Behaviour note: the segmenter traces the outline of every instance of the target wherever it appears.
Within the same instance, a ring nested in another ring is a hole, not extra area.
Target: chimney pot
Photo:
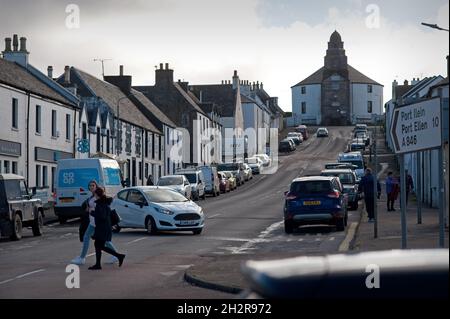
[[[5,38],[5,52],[11,52],[11,45],[12,39],[8,37],[9,38]]]
[[[17,34],[14,34],[13,37],[13,49],[14,51],[18,51],[18,38]]]
[[[124,67],[125,66],[121,65],[119,67],[120,72],[119,70],[119,75],[122,76],[123,76],[124,72],[123,73],[124,69]]]
[[[66,84],[70,84],[70,68],[69,66],[65,66],[64,79],[64,81]]]
[[[169,63],[165,63],[165,69],[168,70],[169,68]]]
[[[26,40],[28,40],[24,37],[21,37],[20,40],[20,51],[23,52],[27,52],[26,45]]]
[[[163,63],[160,63],[160,69],[163,70]]]
[[[51,79],[53,79],[53,68],[52,66],[48,66],[47,71],[48,77]]]
[[[404,85],[408,85],[408,80],[405,80],[404,83]]]
[[[237,70],[234,70],[234,77],[238,76],[237,75]]]

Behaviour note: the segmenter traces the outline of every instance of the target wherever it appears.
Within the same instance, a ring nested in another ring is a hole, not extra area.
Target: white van
[[[360,180],[364,175],[365,166],[364,159],[363,155],[359,152],[350,152],[348,153],[340,153],[338,157],[338,162],[341,163],[348,163],[352,164],[356,166],[355,172],[357,176],[358,180]]]
[[[218,172],[216,167],[210,166],[199,166],[198,169],[202,171],[204,177],[205,185],[205,192],[214,196],[215,197],[220,195],[220,183],[219,178],[217,172]]]
[[[67,219],[81,216],[81,205],[90,195],[88,185],[90,181],[95,180],[99,186],[104,187],[107,195],[113,197],[123,188],[122,183],[122,177],[119,165],[116,160],[108,159],[96,158],[94,159],[67,159],[58,161],[55,179],[56,196],[55,209],[55,214],[58,218],[61,224],[68,220]]]
[[[198,200],[201,198],[204,200],[206,197],[204,176],[202,171],[194,168],[192,169],[186,168],[188,169],[180,169],[176,171],[176,175],[184,175],[188,180],[191,186],[192,196],[193,200]]]

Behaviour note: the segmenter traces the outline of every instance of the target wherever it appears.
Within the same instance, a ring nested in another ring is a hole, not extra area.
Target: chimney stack
[[[13,37],[13,51],[16,51],[14,52],[18,51],[18,38],[17,34],[14,34]]]
[[[11,43],[12,39],[8,37],[9,38],[5,38],[5,49],[4,53],[8,53],[12,51],[11,48]]]
[[[70,84],[70,68],[69,66],[65,66],[64,73],[64,83],[66,84]]]
[[[405,86],[409,84],[407,79],[406,81],[405,79],[404,84]]]
[[[123,65],[120,65],[119,68],[119,75],[122,76],[124,75],[124,71],[123,73],[124,69]]]
[[[169,63],[165,63],[165,70],[163,67],[163,63],[160,63],[160,69],[155,70],[155,86],[158,87],[169,87],[173,85],[173,70],[169,69]]]
[[[26,39],[25,37],[21,37],[20,40],[20,51],[26,53],[28,52],[26,48]]]
[[[47,70],[47,74],[50,79],[53,79],[53,68],[52,66],[48,66]]]
[[[392,84],[392,100],[394,100],[395,102],[396,98],[396,88],[398,85],[398,83],[395,79]]]
[[[237,70],[234,70],[233,79],[232,77],[233,81],[232,79],[232,85],[233,89],[237,89],[239,85],[239,79],[238,75]]]

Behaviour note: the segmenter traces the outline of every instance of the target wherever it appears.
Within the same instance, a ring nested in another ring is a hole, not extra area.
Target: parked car
[[[356,166],[355,172],[358,179],[358,181],[364,176],[365,164],[363,155],[359,152],[351,152],[347,153],[340,153],[338,157],[338,162],[343,163],[348,163]]]
[[[354,128],[354,132],[357,131],[366,131],[366,132],[368,131],[368,127],[367,124],[356,124]]]
[[[356,139],[352,139],[354,140],[349,144],[349,152],[361,151],[364,152],[366,147],[366,145],[364,141]]]
[[[348,194],[348,205],[349,209],[356,210],[358,209],[359,196],[358,193],[358,185],[356,176],[355,172],[350,169],[333,169],[331,170],[324,170],[321,172],[321,176],[333,176],[338,177],[343,187],[344,193]]]
[[[115,196],[111,206],[119,215],[121,219],[120,223],[113,230],[117,232],[124,228],[146,229],[149,234],[155,234],[159,231],[191,231],[196,235],[200,234],[203,230],[205,217],[202,208],[178,192],[169,187],[149,186],[141,186],[124,189]]]
[[[254,175],[259,174],[263,171],[263,162],[260,158],[256,157],[252,157],[247,159],[247,163],[250,167],[252,170],[252,172]]]
[[[245,180],[245,176],[243,164],[243,163],[238,162],[240,163],[223,163],[218,165],[217,167],[218,171],[228,171],[232,172],[235,177],[236,177],[237,185],[240,186],[244,184]]]
[[[279,152],[282,153],[286,153],[291,152],[295,150],[292,144],[292,140],[285,139],[279,142]]]
[[[328,163],[324,165],[325,169],[350,169],[354,171],[357,167],[357,166],[350,163],[342,163],[336,162],[338,163]]]
[[[248,180],[253,179],[253,174],[252,170],[248,164],[244,163],[243,163],[245,179],[245,181],[250,181]]]
[[[24,227],[31,227],[34,236],[40,236],[43,232],[43,216],[44,212],[41,200],[34,198],[29,192],[24,177],[13,174],[0,174],[0,237],[8,237],[13,240],[21,240]]]
[[[257,154],[254,156],[258,158],[263,162],[263,166],[265,167],[269,167],[271,164],[271,160],[269,156],[270,155],[264,154]]]
[[[212,166],[199,166],[198,169],[201,170],[204,176],[205,186],[205,190],[206,194],[209,194],[214,196],[215,197],[220,195],[220,190],[219,179],[217,174],[218,170],[216,167]]]
[[[158,186],[164,186],[172,189],[176,191],[187,198],[190,199],[192,198],[192,192],[190,183],[187,178],[183,175],[166,175],[168,176],[163,176],[158,179],[157,187]]]
[[[286,140],[290,141],[290,142],[292,146],[292,150],[295,151],[297,148],[295,142],[292,138],[287,137]]]
[[[296,129],[296,131],[302,134],[303,136],[303,140],[308,140],[309,136],[308,130],[307,126],[303,125],[299,125]]]
[[[228,171],[224,171],[222,172],[228,180],[230,184],[230,190],[235,190],[237,187],[237,181],[235,176],[232,172]]]
[[[295,143],[296,145],[300,145],[302,142],[298,136],[298,134],[294,132],[290,132],[292,133],[288,133],[287,138],[288,138],[292,139]]]
[[[347,195],[344,193],[342,185],[337,177],[312,176],[313,177],[301,177],[293,180],[290,186],[290,190],[286,193],[284,211],[284,226],[286,234],[292,233],[296,227],[304,225],[325,224],[336,226],[338,231],[343,231],[347,224],[348,215],[347,208]]]
[[[205,186],[205,179],[201,170],[195,169],[179,169],[181,170],[177,170],[176,175],[184,175],[188,180],[191,186],[191,188],[192,198],[195,200],[199,200],[199,198],[205,199],[206,197]]]
[[[356,131],[354,134],[354,139],[355,139],[364,143],[366,147],[370,145],[370,138],[367,132],[361,131]]]
[[[56,215],[61,223],[65,223],[69,218],[81,217],[82,212],[81,207],[82,203],[90,196],[88,185],[91,180],[95,180],[99,186],[103,187],[109,196],[114,196],[118,191],[122,190],[125,184],[123,180],[119,165],[116,160],[99,158],[91,158],[89,159],[68,159],[58,160],[57,165],[55,181],[55,186],[56,200],[54,210]]]
[[[316,136],[319,137],[328,137],[329,135],[329,133],[327,129],[322,127],[320,129],[319,127],[316,133]]]
[[[231,191],[230,182],[226,176],[224,172],[218,172],[218,174],[220,185],[220,191],[223,193],[229,192]]]

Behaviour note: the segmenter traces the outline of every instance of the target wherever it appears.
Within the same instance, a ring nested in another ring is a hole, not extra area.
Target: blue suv
[[[289,234],[293,232],[296,227],[304,225],[312,225],[323,224],[336,226],[338,231],[343,231],[347,225],[348,213],[347,209],[348,197],[345,193],[342,185],[337,177],[313,176],[315,177],[301,177],[293,180],[290,187],[290,191],[285,193],[284,220],[285,232]]]

